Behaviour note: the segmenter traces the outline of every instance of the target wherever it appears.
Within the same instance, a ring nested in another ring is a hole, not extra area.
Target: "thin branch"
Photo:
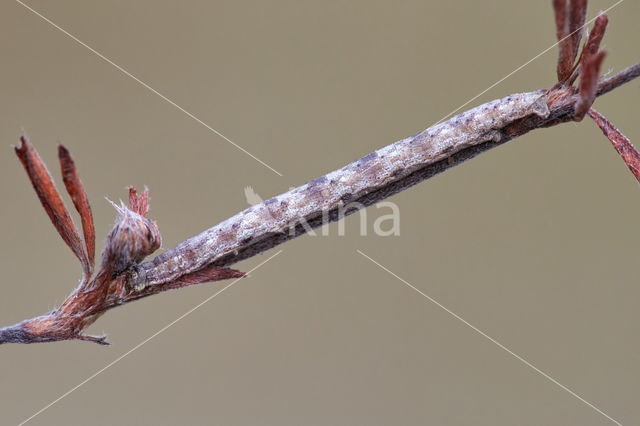
[[[633,65],[602,81],[598,84],[598,88],[596,94],[598,97],[605,94],[626,83],[640,76],[640,62]]]
[[[23,135],[20,147],[14,149],[24,166],[45,210],[58,231],[80,260],[83,270],[83,278],[77,289],[56,309],[44,315],[4,328],[0,329],[0,344],[9,342],[22,343],[50,342],[64,340],[82,340],[106,344],[105,336],[87,336],[82,332],[107,310],[142,297],[168,290],[180,288],[204,282],[244,276],[242,272],[213,266],[209,266],[180,274],[170,281],[146,289],[126,286],[131,268],[160,247],[161,237],[156,223],[146,218],[148,210],[148,191],[138,194],[134,188],[129,189],[129,207],[115,205],[118,215],[114,226],[107,236],[100,269],[92,280],[90,276],[91,265],[88,259],[93,257],[81,243],[78,233],[42,160],[27,138]],[[88,217],[91,211],[73,161],[65,148],[59,149],[63,180],[86,225],[85,234],[89,239],[93,237],[93,222]]]
[[[261,253],[328,222],[332,222],[391,196],[480,154],[535,129],[575,120],[574,108],[579,96],[569,89],[563,89],[559,92],[543,92],[542,98],[549,108],[548,115],[534,113],[505,123],[493,133],[497,140],[485,136],[472,145],[456,150],[447,145],[442,150],[447,152],[441,156],[436,155],[421,163],[414,159],[438,144],[432,140],[425,140],[423,136],[440,132],[439,125],[368,155],[338,170],[243,211],[198,235],[184,241],[150,261],[136,266],[130,281],[139,286],[156,285],[186,270],[209,264],[217,266],[228,266]],[[383,152],[392,152],[406,146],[411,152],[412,158],[403,158],[398,167],[383,177],[379,172],[388,168]],[[442,123],[442,127],[459,126],[473,111],[505,106],[507,97],[478,107]],[[611,86],[608,91],[613,89],[612,81],[616,82],[615,87],[631,80],[617,75],[601,83]],[[366,184],[360,186],[350,182],[341,182],[340,177],[356,172],[353,181]],[[323,192],[331,195],[324,197]]]
[[[80,260],[85,274],[80,286],[56,309],[42,316],[0,329],[0,343],[32,343],[76,339],[106,344],[105,336],[84,336],[83,331],[106,311],[122,304],[165,291],[211,281],[244,276],[243,272],[227,269],[229,265],[263,252],[329,222],[334,221],[390,196],[534,129],[549,127],[568,121],[579,121],[588,110],[637,177],[640,155],[613,125],[590,108],[594,99],[640,75],[639,63],[605,80],[598,81],[599,70],[605,53],[598,49],[608,20],[605,15],[599,17],[579,59],[574,63],[581,38],[586,6],[585,0],[554,1],[558,36],[570,41],[560,44],[560,56],[557,70],[559,81],[551,89],[511,95],[479,106],[412,136],[380,149],[346,166],[290,191],[253,206],[194,237],[188,239],[146,263],[139,263],[160,246],[161,237],[156,223],[148,219],[148,192],[139,194],[131,187],[128,206],[115,206],[119,216],[107,237],[99,272],[91,279],[89,273],[93,264],[93,224],[87,199],[68,151],[61,147],[60,157],[65,185],[82,219],[85,240],[83,244],[43,162],[25,136],[16,151],[46,211],[60,234]],[[573,86],[573,75],[579,71],[581,81],[578,87]]]

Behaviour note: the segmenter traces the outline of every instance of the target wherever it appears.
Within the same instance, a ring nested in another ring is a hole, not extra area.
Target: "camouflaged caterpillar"
[[[287,232],[292,225],[332,210],[401,179],[420,169],[450,157],[463,149],[489,141],[501,141],[505,127],[531,114],[546,119],[550,114],[545,98],[545,89],[534,92],[513,94],[504,98],[492,101],[455,116],[421,132],[380,149],[340,169],[243,211],[213,227],[183,242],[152,260],[136,266],[130,286],[161,284],[193,271],[257,242],[259,238]]]

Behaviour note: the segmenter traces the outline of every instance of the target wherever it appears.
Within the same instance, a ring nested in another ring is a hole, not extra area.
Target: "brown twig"
[[[107,238],[99,271],[91,278],[94,255],[94,233],[90,207],[68,151],[62,145],[59,150],[64,183],[82,220],[84,241],[80,238],[44,164],[25,136],[16,151],[45,209],[57,230],[79,259],[83,270],[83,281],[60,307],[42,316],[0,329],[0,343],[29,343],[76,339],[105,344],[105,337],[84,336],[83,331],[107,310],[143,297],[204,282],[244,276],[242,272],[225,267],[262,252],[330,221],[336,220],[394,194],[477,155],[535,129],[548,127],[569,121],[580,121],[586,112],[598,122],[637,178],[640,156],[627,139],[605,119],[590,108],[595,98],[640,75],[640,63],[600,82],[599,71],[605,53],[598,49],[608,20],[604,14],[598,17],[583,51],[576,62],[586,10],[586,1],[555,1],[554,5],[560,50],[557,73],[559,81],[551,89],[513,95],[484,104],[410,137],[383,148],[327,175],[245,210],[145,263],[139,263],[159,247],[161,237],[156,224],[148,219],[148,192],[139,194],[131,187],[128,206],[116,206],[119,216]],[[579,72],[581,84],[574,88],[573,83]]]
[[[329,222],[335,221],[404,190],[480,154],[503,144],[533,130],[575,120],[575,107],[580,97],[573,88],[548,91],[542,95],[550,110],[546,118],[533,114],[509,123],[497,131],[500,135],[499,140],[487,138],[474,145],[459,150],[447,152],[444,157],[414,169],[400,165],[397,170],[391,170],[389,175],[397,174],[380,184],[364,185],[360,192],[353,191],[353,187],[335,185],[335,177],[365,166],[358,175],[362,182],[376,182],[380,176],[375,170],[387,167],[380,161],[372,162],[371,154],[323,177],[243,211],[198,235],[186,240],[150,261],[136,266],[130,280],[138,285],[154,285],[188,268],[196,268],[203,264],[229,266],[267,250]],[[323,191],[331,194],[333,202],[321,195]],[[453,123],[460,123],[461,115],[450,119]],[[428,149],[432,144],[428,143],[415,149]],[[288,199],[297,200],[296,206],[289,205]],[[410,146],[412,141],[409,137],[404,143]],[[615,79],[622,84],[628,79]],[[477,108],[485,108],[493,103],[488,103]],[[418,135],[434,130],[430,128]],[[300,208],[303,203],[307,208]],[[367,174],[373,169],[372,175]]]
[[[640,63],[636,63],[623,70],[612,76],[599,82],[596,94],[596,96],[601,96],[626,83],[640,76]]]
[[[95,233],[91,211],[86,194],[78,176],[75,165],[67,149],[60,145],[59,154],[64,183],[81,217],[85,239],[83,243],[46,167],[26,136],[22,136],[20,146],[15,149],[44,208],[55,227],[80,261],[83,269],[83,278],[77,289],[56,309],[46,314],[0,330],[0,342],[30,343],[66,340],[83,340],[106,344],[105,336],[88,336],[81,333],[108,309],[153,294],[172,289],[180,288],[204,282],[244,276],[240,271],[210,266],[197,270],[187,272],[161,285],[143,289],[127,286],[128,270],[160,247],[161,239],[157,225],[146,217],[148,210],[148,191],[138,194],[133,187],[129,192],[129,207],[114,205],[119,214],[114,226],[107,236],[100,269],[92,280],[91,275],[93,268]]]

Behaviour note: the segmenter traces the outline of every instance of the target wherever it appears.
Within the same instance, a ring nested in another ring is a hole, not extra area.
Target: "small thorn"
[[[106,342],[107,336],[105,335],[101,336],[79,335],[74,338],[77,340],[93,342],[104,346],[109,346],[110,344],[107,340]]]

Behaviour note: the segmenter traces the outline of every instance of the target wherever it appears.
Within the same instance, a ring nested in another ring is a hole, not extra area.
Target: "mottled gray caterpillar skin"
[[[502,137],[502,129],[515,121],[530,115],[546,118],[549,114],[543,91],[516,94],[481,105],[425,130],[415,135],[382,148],[340,169],[243,211],[213,227],[183,242],[149,262],[137,266],[131,283],[135,286],[140,283],[151,285],[167,282],[187,273],[195,271],[219,258],[256,242],[255,236],[266,236],[276,233],[285,233],[295,224],[341,206],[370,192],[409,175],[414,171],[449,157],[463,149],[491,140],[498,142]]]

